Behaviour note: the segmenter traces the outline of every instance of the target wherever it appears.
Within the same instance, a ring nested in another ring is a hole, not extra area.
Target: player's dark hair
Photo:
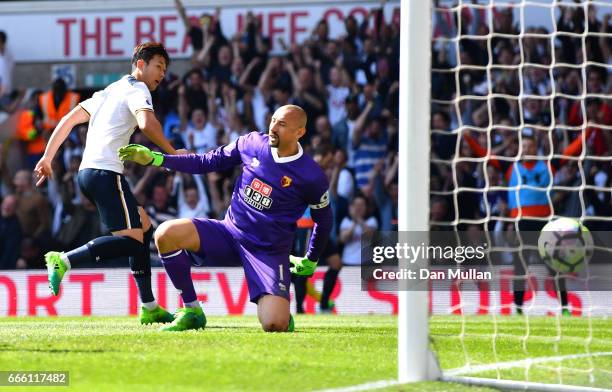
[[[148,64],[155,55],[159,55],[163,57],[166,62],[166,66],[168,67],[170,63],[170,59],[168,54],[165,48],[162,43],[156,42],[146,42],[148,43],[143,43],[135,47],[134,50],[131,63],[135,66],[139,59],[145,60],[143,61]]]
[[[7,37],[6,33],[4,31],[0,31],[0,43],[4,44],[5,42],[6,44]]]

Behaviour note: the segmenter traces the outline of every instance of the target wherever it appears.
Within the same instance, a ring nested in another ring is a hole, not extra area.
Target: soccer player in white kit
[[[178,153],[163,135],[162,128],[153,111],[151,91],[155,90],[163,79],[170,60],[165,49],[161,43],[149,42],[135,47],[132,59],[132,73],[123,77],[79,104],[59,122],[49,141],[44,154],[35,167],[39,186],[52,175],[51,163],[59,147],[77,124],[89,122],[86,144],[77,179],[81,192],[96,205],[102,221],[113,235],[99,237],[76,249],[66,252],[48,252],[45,256],[51,290],[54,295],[58,294],[61,280],[72,264],[93,260],[97,261],[129,256],[131,269],[139,290],[142,303],[140,322],[144,324],[173,321],[173,316],[157,304],[151,290],[151,272],[149,246],[153,232],[150,221],[143,208],[138,205],[123,175],[124,166],[117,156],[117,149],[127,143],[137,126],[153,142],[169,155]]]

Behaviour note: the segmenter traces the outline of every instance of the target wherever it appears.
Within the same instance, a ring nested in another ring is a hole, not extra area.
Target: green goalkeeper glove
[[[301,257],[289,255],[289,260],[291,265],[290,270],[291,273],[301,276],[312,276],[317,266],[317,261],[312,261],[305,257]]]
[[[164,157],[162,153],[153,151],[146,147],[138,144],[130,144],[119,148],[118,152],[119,158],[123,161],[132,161],[137,163],[141,165],[148,165],[159,166],[163,163]]]

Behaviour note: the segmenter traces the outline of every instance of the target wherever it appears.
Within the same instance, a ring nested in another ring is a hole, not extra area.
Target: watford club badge
[[[281,180],[281,186],[285,188],[290,186],[292,181],[292,179],[287,176],[283,176]]]

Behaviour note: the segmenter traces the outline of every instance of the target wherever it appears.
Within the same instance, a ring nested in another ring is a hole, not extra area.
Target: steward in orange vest
[[[28,106],[20,110],[17,114],[17,118],[16,131],[14,137],[22,142],[27,158],[28,165],[32,169],[35,165],[38,159],[44,154],[46,143],[40,131],[40,122],[41,118],[40,113],[36,108],[36,104],[38,100],[38,95],[34,94],[29,100]]]
[[[24,109],[19,113],[17,123],[16,138],[24,142],[26,146],[26,151],[28,155],[33,154],[38,154],[42,155],[44,152],[46,143],[40,134],[36,126],[36,115],[34,111],[29,109]]]
[[[59,122],[63,116],[69,113],[79,102],[80,98],[79,94],[68,90],[64,80],[62,78],[58,78],[53,82],[52,89],[44,93],[39,96],[39,105],[43,118],[42,129],[47,132],[51,132]]]

